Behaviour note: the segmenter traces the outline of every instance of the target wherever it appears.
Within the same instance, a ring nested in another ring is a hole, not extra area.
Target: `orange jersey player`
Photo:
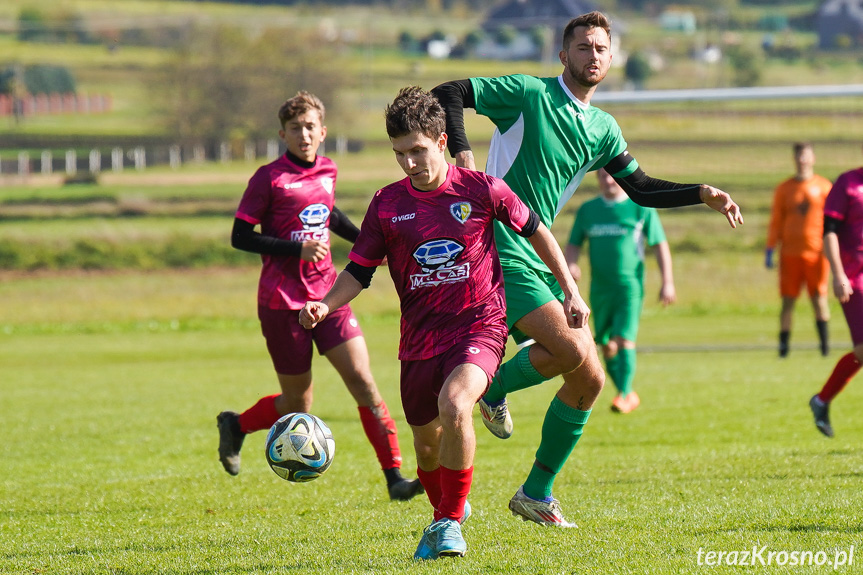
[[[766,247],[766,267],[773,268],[773,253],[778,243],[780,247],[779,271],[782,306],[780,317],[780,332],[779,355],[784,358],[788,354],[790,334],[794,305],[804,283],[813,305],[822,356],[829,352],[827,337],[827,323],[829,316],[827,301],[828,264],[823,254],[823,206],[832,184],[829,180],[814,173],[815,153],[810,143],[798,143],[793,146],[796,175],[779,184],[775,191]]]

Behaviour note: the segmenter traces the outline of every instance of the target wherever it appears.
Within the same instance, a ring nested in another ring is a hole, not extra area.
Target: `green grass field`
[[[671,247],[679,302],[666,310],[656,305],[656,263],[650,259],[636,383],[643,407],[627,417],[609,412],[612,390],[603,391],[583,439],[557,481],[555,493],[578,530],[550,530],[512,518],[505,505],[529,471],[545,411],[561,380],[511,396],[516,432],[507,442],[493,438],[475,416],[479,443],[471,502],[475,513],[465,528],[468,557],[419,565],[410,559],[431,514],[427,500],[390,503],[371,448],[364,439],[353,402],[330,365],[316,357],[316,413],[329,423],[338,442],[335,463],[323,478],[306,485],[287,484],[266,467],[262,432],[246,440],[241,476],[228,477],[217,460],[215,415],[223,409],[241,410],[278,388],[255,315],[256,257],[231,250],[227,243],[233,214],[249,176],[265,160],[101,174],[98,185],[62,186],[62,175],[23,181],[8,173],[0,179],[0,420],[6,433],[0,449],[0,574],[207,574],[318,573],[649,574],[862,572],[863,532],[861,375],[835,402],[832,415],[837,437],[829,441],[815,430],[807,404],[850,343],[842,312],[831,296],[833,353],[826,359],[818,355],[812,312],[804,297],[797,306],[790,358],[776,358],[779,305],[775,271],[763,270],[763,249],[772,188],[792,172],[791,141],[815,140],[819,172],[831,178],[860,163],[861,102],[838,99],[607,106],[622,127],[634,156],[650,175],[674,181],[706,181],[729,191],[742,207],[747,224],[735,231],[703,206],[661,212]],[[555,76],[557,65],[405,57],[380,46],[342,52],[342,65],[359,79],[342,94],[353,113],[349,121],[330,123],[331,132],[365,140],[363,153],[333,156],[340,166],[337,205],[358,223],[374,190],[402,176],[384,135],[380,111],[400,86],[413,83],[429,88],[451,78],[519,72]],[[10,62],[63,64],[75,70],[82,91],[113,93],[114,114],[34,118],[21,125],[3,122],[1,134],[152,134],[160,131],[147,84],[169,53],[149,48],[22,44],[3,34],[0,51]],[[167,14],[246,26],[314,24],[333,12],[152,0],[69,0],[61,8],[122,23]],[[398,305],[388,278],[382,272],[355,304],[369,343],[375,376],[398,422],[406,475],[415,476],[415,459],[398,400]],[[445,27],[461,34],[477,26],[476,15],[375,13],[347,8],[338,13],[341,25],[384,45],[408,25],[423,33]],[[816,55],[805,61],[765,65],[763,85],[855,83],[863,77],[854,57]],[[725,71],[675,65],[651,79],[651,88],[708,87]],[[661,34],[640,15],[628,15],[627,49],[684,41],[678,35]],[[770,565],[706,565],[708,552],[743,552],[755,548],[776,554]],[[577,206],[596,192],[595,178],[588,177],[574,201],[563,210],[553,231],[564,242]],[[481,167],[492,126],[470,111],[465,118]],[[22,6],[57,7],[46,0],[11,0],[0,5],[0,19],[13,20]],[[794,552],[820,554],[821,566],[779,565]],[[337,239],[332,250],[341,267],[347,243]],[[623,73],[615,68],[606,85],[619,90]],[[756,46],[762,34],[751,32],[742,39]]]
[[[352,400],[327,363],[316,358],[316,413],[330,423],[337,441],[336,461],[324,477],[310,484],[287,484],[268,469],[263,456],[263,432],[247,439],[241,476],[229,477],[217,462],[215,416],[222,409],[242,409],[277,388],[254,314],[255,267],[179,272],[7,276],[0,283],[0,388],[5,437],[0,453],[0,572],[13,574],[392,573],[701,573],[698,552],[762,549],[775,552],[825,552],[830,559],[861,544],[861,449],[863,396],[854,382],[835,404],[832,416],[838,437],[830,441],[816,432],[806,403],[848,347],[847,329],[835,307],[831,330],[835,346],[829,359],[818,356],[809,308],[799,305],[791,357],[780,362],[773,351],[779,304],[755,271],[741,272],[740,286],[728,287],[740,260],[682,254],[675,262],[681,303],[664,311],[649,299],[643,319],[637,385],[644,406],[628,417],[609,412],[611,392],[603,391],[585,435],[556,484],[555,493],[578,530],[554,530],[520,522],[505,507],[530,467],[544,412],[559,381],[511,396],[517,433],[507,442],[493,438],[475,417],[479,441],[471,501],[476,512],[463,531],[470,547],[465,558],[415,566],[410,558],[431,512],[427,501],[389,502],[370,446],[365,442]],[[398,422],[407,475],[414,475],[415,460],[397,397],[397,307],[388,278],[382,273],[355,305],[368,337],[374,372]],[[827,572],[833,568],[776,566],[755,566],[758,573]],[[711,573],[738,573],[742,567],[709,567]],[[857,561],[838,572],[860,572]]]

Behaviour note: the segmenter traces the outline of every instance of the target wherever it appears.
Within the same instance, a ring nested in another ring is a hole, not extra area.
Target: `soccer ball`
[[[335,451],[335,442],[331,430],[320,418],[308,413],[291,413],[281,417],[271,428],[266,439],[266,458],[273,471],[282,478],[294,482],[307,482],[315,479],[324,473],[332,463]]]

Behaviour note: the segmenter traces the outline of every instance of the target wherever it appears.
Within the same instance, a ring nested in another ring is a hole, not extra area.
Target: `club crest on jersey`
[[[332,194],[334,187],[334,182],[333,178],[329,177],[322,177],[320,180],[321,185],[328,194]]]
[[[330,216],[330,210],[328,206],[322,203],[316,203],[308,206],[302,210],[298,216],[302,223],[304,229],[292,231],[290,239],[294,241],[320,240],[327,241],[329,238],[329,230],[326,225]]]
[[[469,202],[458,202],[450,205],[450,212],[453,217],[458,221],[463,224],[465,223],[470,216],[472,210],[471,206]]]
[[[465,246],[456,240],[444,238],[425,241],[415,249],[412,255],[424,273],[411,275],[411,289],[436,286],[445,283],[453,283],[466,280],[469,276],[469,262],[462,265],[456,265],[456,259],[464,251]]]

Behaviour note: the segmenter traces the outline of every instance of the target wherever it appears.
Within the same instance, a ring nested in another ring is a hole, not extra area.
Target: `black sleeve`
[[[364,289],[366,289],[370,286],[371,280],[376,270],[376,267],[371,267],[363,266],[353,261],[349,261],[344,270],[349,273],[361,284]]]
[[[471,150],[464,126],[464,108],[475,108],[475,95],[471,83],[468,79],[446,82],[430,90],[438,99],[445,111],[446,119],[446,132],[448,136],[448,149],[453,158],[458,152]]]
[[[627,167],[633,159],[628,152],[624,151],[608,163],[604,168],[624,190],[635,203],[646,207],[665,208],[695,205],[702,203],[700,193],[702,184],[681,184],[650,177],[639,167],[632,173],[623,177],[613,176]]]
[[[823,227],[825,235],[830,232],[834,233],[838,233],[843,225],[843,221],[830,216],[825,215],[824,219],[824,223]]]
[[[239,218],[235,218],[231,238],[231,244],[235,249],[261,254],[297,257],[301,255],[302,242],[290,240],[285,240],[260,234],[254,230],[254,225]]]
[[[522,231],[517,234],[523,237],[528,238],[535,234],[538,228],[540,221],[538,214],[531,209],[528,220],[521,230]]]
[[[337,235],[354,244],[361,230],[349,219],[347,215],[334,206],[330,216],[329,229]]]

